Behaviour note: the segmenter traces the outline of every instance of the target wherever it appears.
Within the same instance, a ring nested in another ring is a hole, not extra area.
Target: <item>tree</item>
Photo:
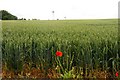
[[[18,18],[5,10],[1,10],[0,13],[1,15],[2,13],[2,18],[0,18],[0,19],[5,20],[17,20]]]

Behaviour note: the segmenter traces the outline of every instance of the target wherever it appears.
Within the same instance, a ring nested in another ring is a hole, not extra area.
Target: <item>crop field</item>
[[[96,78],[94,79],[103,78],[119,78],[120,76],[120,75],[117,74],[120,73],[120,55],[118,52],[118,23],[117,19],[103,19],[99,20],[25,20],[2,21],[2,53],[2,73],[3,73],[2,77],[5,78]]]

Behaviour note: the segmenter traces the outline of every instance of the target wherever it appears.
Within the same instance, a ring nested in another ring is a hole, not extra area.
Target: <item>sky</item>
[[[120,0],[0,0],[0,10],[6,10],[12,14],[17,16],[19,18],[33,19],[36,18],[42,20],[63,19],[65,19],[66,16],[66,19],[100,19],[117,18],[118,16],[118,3]],[[54,11],[54,14],[51,12]]]

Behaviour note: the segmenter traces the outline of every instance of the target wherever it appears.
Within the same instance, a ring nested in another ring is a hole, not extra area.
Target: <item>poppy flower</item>
[[[117,78],[119,75],[119,73],[117,71],[115,75]]]
[[[61,51],[57,51],[56,54],[56,56],[61,57],[62,57],[63,53]]]

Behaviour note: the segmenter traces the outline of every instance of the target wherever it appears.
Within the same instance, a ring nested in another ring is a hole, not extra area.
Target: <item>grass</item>
[[[39,69],[44,72],[45,75],[48,75],[47,70],[52,69],[58,73],[62,75],[61,78],[67,78],[64,76],[68,75],[66,77],[74,75],[75,79],[78,75],[80,79],[81,78],[91,77],[92,78],[97,76],[91,74],[95,71],[103,72],[110,75],[106,77],[115,77],[115,72],[120,70],[119,69],[120,65],[119,59],[120,60],[118,52],[118,42],[117,44],[118,36],[118,27],[117,20],[115,19],[107,19],[105,20],[62,20],[54,21],[56,20],[46,21],[40,21],[42,20],[36,21],[22,21],[18,20],[14,21],[2,21],[2,30],[3,36],[2,47],[3,55],[2,53],[3,61],[3,67],[5,71],[8,70],[12,71],[17,75],[24,70],[24,65],[27,64],[31,70],[34,66],[36,68],[34,69]],[[56,51],[60,51],[64,54],[63,55],[62,57],[58,57],[55,55]],[[55,70],[54,70],[57,66],[58,68],[59,69]],[[73,72],[70,71],[73,70]],[[72,69],[74,68],[75,70]]]

